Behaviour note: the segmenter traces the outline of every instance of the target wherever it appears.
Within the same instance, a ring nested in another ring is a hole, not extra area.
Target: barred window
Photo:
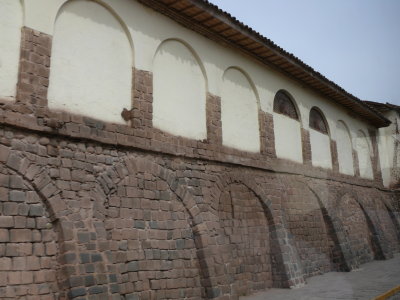
[[[309,123],[309,127],[320,132],[324,134],[328,134],[328,126],[322,113],[318,108],[314,107],[313,107],[310,112]]]
[[[282,91],[278,91],[275,96],[274,101],[274,112],[282,114],[294,119],[298,120],[299,119],[297,111],[293,102],[291,98],[286,92]]]

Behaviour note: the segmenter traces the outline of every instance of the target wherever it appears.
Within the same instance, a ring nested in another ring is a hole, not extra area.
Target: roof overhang
[[[186,27],[200,34],[225,46],[232,47],[256,59],[266,65],[307,86],[321,94],[326,98],[336,103],[345,107],[360,117],[376,127],[385,127],[389,125],[390,121],[384,117],[381,113],[368,105],[319,73],[296,57],[292,54],[282,49],[270,40],[239,21],[227,13],[205,0],[137,0],[140,2],[169,17]]]

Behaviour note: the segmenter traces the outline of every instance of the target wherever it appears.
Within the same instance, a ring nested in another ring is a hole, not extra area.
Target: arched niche
[[[338,155],[339,171],[340,173],[350,175],[354,175],[353,158],[353,149],[351,137],[350,133],[346,124],[342,121],[338,121],[336,127],[336,142]]]
[[[312,157],[312,165],[314,166],[331,169],[332,167],[332,163],[331,150],[330,143],[329,130],[328,124],[324,115],[320,109],[314,106],[310,111],[309,122],[310,134],[310,138]]]
[[[290,160],[301,163],[303,163],[301,137],[301,125],[299,117],[299,113],[293,97],[288,92],[283,90],[279,90],[274,97],[274,115],[273,113],[274,125],[275,147],[277,157]]]
[[[191,49],[183,43],[177,40],[167,40],[161,44],[156,53],[154,60],[153,76],[154,84],[153,111],[153,126],[157,128],[172,134],[198,140],[207,139],[206,114],[206,81],[205,74],[197,57]]]
[[[221,104],[222,135],[223,141],[223,145],[243,151],[254,152],[260,152],[259,122],[258,119],[258,101],[256,92],[254,86],[244,72],[236,68],[229,68],[224,73],[223,78]]]
[[[130,40],[124,27],[115,14],[105,7],[94,1],[87,1],[79,0],[66,3],[60,10],[56,20],[53,40],[49,89],[48,94],[49,108],[62,110],[98,119],[103,121],[122,124],[126,123],[121,116],[121,110],[131,107],[132,74],[133,58]]]
[[[1,0],[0,3],[1,8],[0,11],[0,31],[1,35],[0,42],[0,98],[3,99],[11,100],[15,99],[16,91],[16,86],[18,78],[18,72],[20,52],[21,30],[23,23],[23,11],[21,3],[19,0]]]
[[[358,158],[359,163],[360,177],[371,179],[373,179],[373,173],[371,157],[371,151],[369,142],[367,137],[365,133],[361,130],[359,130],[357,134],[356,143]]]

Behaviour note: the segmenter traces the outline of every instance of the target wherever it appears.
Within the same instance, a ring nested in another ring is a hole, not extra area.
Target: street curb
[[[382,294],[372,300],[384,300],[394,295],[398,292],[400,292],[400,285],[388,291],[383,294]]]

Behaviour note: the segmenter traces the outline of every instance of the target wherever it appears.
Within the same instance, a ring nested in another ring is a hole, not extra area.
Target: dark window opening
[[[320,132],[324,134],[328,134],[328,127],[326,122],[321,112],[316,108],[312,108],[310,112],[309,125],[309,127]]]
[[[278,91],[274,99],[274,112],[282,114],[294,119],[298,120],[299,118],[294,104],[289,95],[283,91]]]

